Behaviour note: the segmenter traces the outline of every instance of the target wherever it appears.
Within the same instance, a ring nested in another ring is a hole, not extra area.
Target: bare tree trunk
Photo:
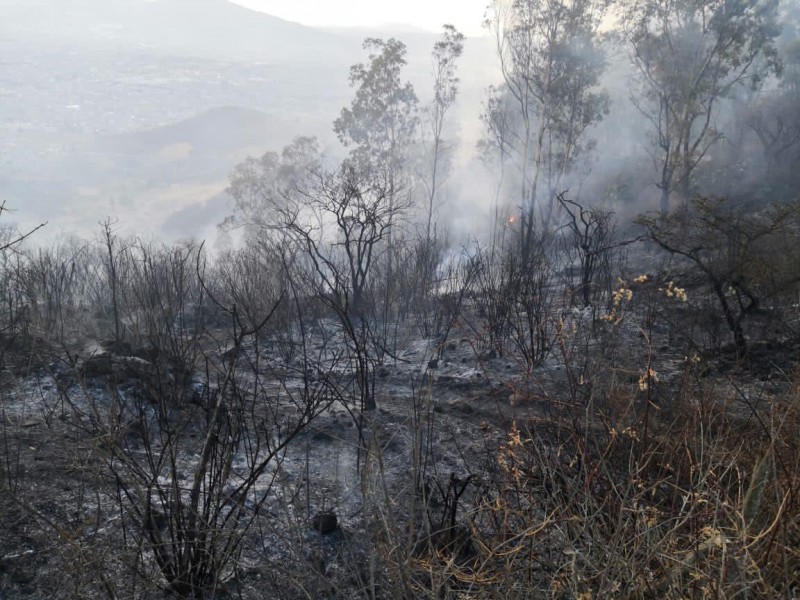
[[[665,186],[661,188],[661,194],[660,211],[662,218],[668,215],[670,211],[670,192],[669,187]]]

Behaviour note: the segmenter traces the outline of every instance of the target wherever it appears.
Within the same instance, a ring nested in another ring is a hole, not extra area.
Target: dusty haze
[[[40,239],[96,235],[97,223],[110,216],[124,232],[170,240],[189,238],[215,240],[218,223],[231,212],[231,200],[224,194],[232,168],[246,157],[279,150],[297,135],[317,135],[327,155],[343,156],[332,130],[332,122],[354,96],[347,78],[350,65],[367,59],[360,45],[365,36],[396,37],[408,45],[408,65],[404,73],[424,104],[431,97],[430,50],[438,35],[417,27],[401,25],[375,28],[312,28],[223,0],[69,0],[2,0],[0,121],[0,196],[15,213],[10,220],[22,228],[49,221]],[[587,203],[609,203],[622,216],[656,208],[657,190],[648,151],[647,122],[631,103],[633,73],[628,52],[608,41],[607,65],[600,85],[609,94],[609,113],[585,135],[594,145],[564,186]],[[482,135],[481,116],[488,86],[502,82],[493,38],[487,34],[468,39],[459,65],[460,95],[448,119],[446,135],[458,148],[456,169],[441,191],[443,224],[459,237],[476,235],[492,211],[497,174],[479,164],[476,146]],[[714,117],[726,139],[734,139],[729,126],[737,122],[732,103]],[[472,3],[461,5],[455,23],[480,23],[484,13]],[[792,38],[791,12],[797,6],[787,1],[784,38]],[[753,136],[743,147],[758,152]]]
[[[224,192],[231,168],[245,157],[279,149],[297,135],[316,135],[335,150],[331,123],[353,94],[347,80],[349,65],[366,59],[360,43],[366,36],[399,37],[410,47],[406,76],[416,84],[422,100],[429,94],[430,49],[438,36],[412,28],[322,30],[296,24],[222,0],[165,0],[160,2],[80,0],[3,0],[0,30],[3,82],[0,100],[0,196],[15,213],[11,219],[22,227],[48,220],[46,237],[94,235],[98,221],[111,216],[127,231],[166,239],[215,237],[217,224],[231,209]],[[495,67],[488,40],[469,40],[462,62],[462,94],[456,111],[463,155],[468,156],[479,135],[479,113],[483,90]]]

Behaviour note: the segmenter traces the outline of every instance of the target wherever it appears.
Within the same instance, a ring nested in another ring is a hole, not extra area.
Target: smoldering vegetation
[[[368,38],[349,74],[349,99],[332,124],[332,141],[298,134],[284,149],[251,156],[232,167],[225,194],[232,200],[213,245],[192,241],[162,243],[106,218],[89,241],[76,237],[41,243],[42,230],[5,228],[0,246],[0,459],[0,589],[5,597],[112,598],[707,598],[794,598],[800,590],[800,400],[796,368],[800,346],[800,95],[798,3],[753,0],[612,2],[515,0],[490,4],[486,20],[500,69],[484,95],[474,149],[460,125],[467,39],[447,25],[431,47],[425,88],[407,80],[409,51],[400,39]]]

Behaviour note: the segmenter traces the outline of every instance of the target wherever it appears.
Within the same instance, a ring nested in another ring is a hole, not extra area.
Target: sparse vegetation
[[[240,237],[224,249],[189,240],[168,244],[124,233],[113,218],[100,222],[95,239],[37,243],[37,231],[1,230],[0,245],[0,596],[139,599],[184,598],[505,598],[795,598],[800,592],[800,317],[800,222],[790,158],[796,154],[796,40],[773,29],[783,10],[771,1],[643,3],[494,1],[488,14],[503,71],[484,108],[483,159],[496,175],[494,219],[474,240],[451,235],[443,206],[459,202],[450,167],[456,142],[457,67],[467,40],[451,25],[432,48],[434,98],[427,104],[404,77],[408,48],[398,40],[367,39],[368,61],[350,69],[354,97],[333,125],[349,156],[332,156],[316,138],[298,137],[283,149],[239,162],[230,175],[231,212],[220,228]],[[617,43],[628,44],[643,91],[636,105],[654,126],[651,152],[662,194],[658,211],[630,219],[582,188],[584,160],[597,150],[591,132],[608,113],[603,17],[622,8]],[[728,101],[748,116],[736,126],[741,143],[761,148],[764,161],[740,168],[741,188],[718,198],[718,178],[734,168],[726,163],[718,105]],[[681,192],[684,203],[668,211],[671,192]]]

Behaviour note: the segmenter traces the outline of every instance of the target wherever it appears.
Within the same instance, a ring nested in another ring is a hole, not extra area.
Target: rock
[[[338,520],[336,514],[332,511],[318,512],[312,519],[311,524],[312,528],[319,532],[320,534],[325,535],[333,533],[338,529]]]
[[[84,361],[81,371],[83,376],[89,378],[94,378],[106,376],[110,376],[114,370],[113,358],[111,354],[105,353],[101,353],[92,355]]]
[[[115,369],[120,379],[128,379],[132,378],[141,380],[151,376],[154,371],[153,365],[147,360],[134,356],[118,357],[119,368]]]
[[[108,353],[115,354],[131,354],[133,351],[132,345],[126,341],[109,338],[100,342],[100,346]]]
[[[233,345],[224,349],[221,353],[221,357],[226,361],[230,361],[238,357],[239,351],[237,347]]]
[[[207,385],[205,382],[194,378],[189,384],[187,394],[189,398],[189,402],[198,406],[212,406],[216,398],[219,391],[216,384]]]
[[[10,573],[10,579],[11,583],[21,586],[26,585],[34,581],[35,577],[35,573],[19,570],[15,570]]]
[[[336,438],[331,434],[327,431],[321,430],[316,430],[311,437],[312,441],[318,442],[329,443],[334,442]]]
[[[150,515],[152,524],[155,528],[162,532],[166,530],[169,524],[169,520],[168,516],[164,513],[157,510],[152,510],[151,515]]]
[[[114,384],[122,384],[132,380],[143,381],[148,381],[153,378],[155,371],[153,364],[146,360],[136,356],[117,356],[104,352],[89,357],[84,361],[80,371],[84,378],[113,378]]]
[[[428,362],[428,369],[437,369],[439,365],[439,360],[436,358],[432,359]]]
[[[459,402],[455,404],[454,403],[453,408],[459,412],[466,415],[473,414],[475,413],[475,408],[470,404],[466,402]]]

